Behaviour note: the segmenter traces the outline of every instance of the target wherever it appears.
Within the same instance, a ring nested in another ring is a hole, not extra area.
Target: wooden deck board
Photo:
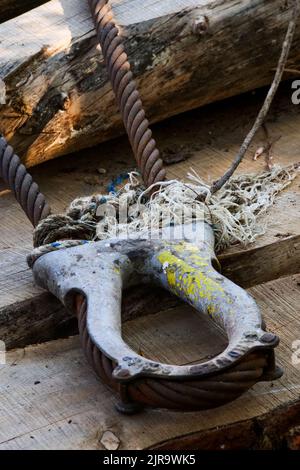
[[[120,442],[119,449],[142,449],[155,447],[170,448],[227,448],[256,447],[268,448],[282,440],[287,429],[299,421],[300,364],[292,365],[293,343],[300,339],[299,304],[300,276],[294,276],[250,289],[260,306],[269,327],[282,338],[277,351],[277,362],[286,370],[282,379],[273,383],[258,384],[249,392],[231,404],[209,411],[193,413],[182,413],[148,410],[132,418],[120,415],[113,409],[117,399],[94,375],[87,364],[79,345],[78,336],[8,352],[6,365],[0,367],[0,449],[105,449],[101,441],[105,431],[111,431]],[[186,308],[174,310],[128,322],[124,329],[124,337],[136,350],[140,350],[148,357],[163,359],[176,363],[192,362],[216,353],[224,340],[217,331],[214,335],[213,347],[208,347],[207,339],[209,324]],[[279,429],[279,414],[284,420]],[[183,316],[189,321],[184,323]]]

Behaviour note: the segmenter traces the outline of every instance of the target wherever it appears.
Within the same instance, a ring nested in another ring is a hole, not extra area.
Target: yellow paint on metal
[[[208,256],[202,256],[197,247],[183,242],[172,245],[172,252],[167,249],[159,253],[157,257],[163,267],[166,274],[168,283],[171,289],[175,292],[183,292],[185,296],[191,299],[197,299],[202,298],[210,302],[215,298],[220,298],[220,294],[225,294],[223,287],[208,275],[213,272],[210,265]],[[208,314],[213,315],[217,308],[211,303],[208,308]],[[178,254],[182,255],[179,258]]]

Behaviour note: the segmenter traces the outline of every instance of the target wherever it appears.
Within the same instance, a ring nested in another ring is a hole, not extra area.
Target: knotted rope
[[[51,215],[39,223],[34,232],[34,244],[36,248],[28,259],[30,265],[43,254],[52,251],[86,242],[113,238],[117,236],[126,237],[140,233],[148,233],[152,230],[156,232],[164,227],[205,220],[213,226],[216,242],[216,252],[220,252],[229,246],[238,243],[246,245],[255,241],[257,237],[265,232],[266,224],[262,217],[274,203],[276,196],[296,178],[299,169],[297,164],[286,168],[276,166],[270,171],[259,174],[242,175],[234,177],[216,194],[211,194],[209,185],[205,184],[194,171],[188,175],[190,183],[176,180],[163,182],[145,189],[136,172],[129,174],[129,181],[116,193],[94,195],[75,199],[64,214]]]

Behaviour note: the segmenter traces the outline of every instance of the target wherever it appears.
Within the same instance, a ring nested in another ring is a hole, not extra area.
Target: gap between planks
[[[17,338],[13,345],[26,345],[28,341],[52,339],[55,329],[69,320],[58,302],[33,284],[31,272],[26,265],[26,255],[31,249],[31,228],[10,192],[1,193],[4,186],[0,182],[0,208],[2,219],[0,231],[0,336],[11,335],[9,328],[14,328]],[[224,172],[230,163],[263,97],[263,93],[259,92],[255,95],[251,94],[188,113],[155,126],[155,134],[164,156],[174,153],[187,159],[180,163],[167,167],[170,178],[184,178],[191,166],[205,179],[211,181]],[[267,233],[246,249],[240,246],[233,247],[221,256],[228,272],[238,275],[240,280],[253,276],[253,283],[266,281],[266,273],[275,277],[300,272],[300,201],[299,180],[296,180],[278,199],[265,218],[268,228]],[[107,183],[125,170],[134,169],[135,165],[126,137],[79,153],[47,163],[35,169],[33,173],[50,202],[54,212],[62,212],[75,196],[100,192],[105,193]],[[286,165],[299,161],[299,136],[300,116],[296,106],[290,106],[289,88],[284,85],[267,123],[271,138],[282,136],[274,148],[275,162]],[[264,143],[263,134],[259,134],[239,172],[258,172],[264,169],[263,161],[253,162],[251,158],[257,147]],[[104,167],[106,175],[97,172]]]

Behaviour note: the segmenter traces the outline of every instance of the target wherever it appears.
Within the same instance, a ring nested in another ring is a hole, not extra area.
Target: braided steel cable
[[[122,386],[111,376],[116,364],[102,353],[92,341],[87,330],[86,320],[87,312],[87,300],[79,294],[75,300],[75,308],[78,320],[79,332],[82,346],[89,363],[99,377],[111,388],[120,393],[122,404],[117,406],[120,411],[127,413],[132,413],[138,411],[140,407],[146,406],[188,411],[214,408],[225,404],[236,399],[261,380],[268,362],[266,351],[252,353],[242,361],[226,370],[203,379],[172,380],[147,378],[137,379]]]
[[[46,217],[50,214],[50,209],[47,203],[44,195],[40,192],[39,187],[33,180],[32,176],[27,171],[25,167],[21,162],[19,157],[14,152],[13,148],[9,145],[4,137],[0,136],[0,176],[14,193],[16,199],[35,228],[40,220]]]
[[[162,181],[166,178],[166,174],[160,154],[155,141],[152,136],[152,132],[149,128],[149,122],[146,118],[146,114],[135,82],[124,46],[114,19],[114,15],[110,6],[107,0],[88,0],[95,24],[98,39],[101,46],[108,73],[131,145],[145,184],[148,187],[154,183]]]

